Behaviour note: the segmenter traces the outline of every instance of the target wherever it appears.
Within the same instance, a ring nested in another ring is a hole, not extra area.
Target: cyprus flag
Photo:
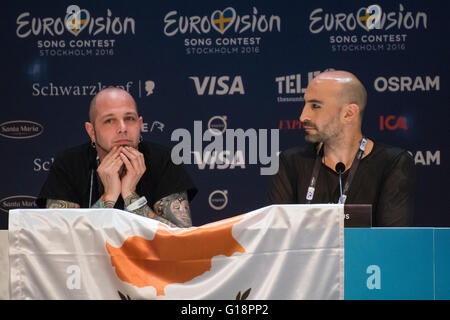
[[[231,218],[198,227],[184,229],[172,228],[156,221],[123,211],[112,209],[19,209],[10,211],[9,239],[11,299],[344,299],[344,232],[343,205],[294,205],[270,206]]]

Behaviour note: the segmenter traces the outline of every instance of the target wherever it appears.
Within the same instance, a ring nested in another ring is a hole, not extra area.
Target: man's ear
[[[143,125],[143,118],[141,115],[138,120],[139,120],[139,124],[140,130],[142,133]]]
[[[85,122],[85,127],[86,131],[91,139],[91,141],[95,143],[96,141],[95,142],[95,137],[94,126],[89,122]]]
[[[343,116],[345,121],[348,122],[353,122],[355,118],[356,119],[360,117],[359,116],[360,109],[358,105],[354,103],[352,103],[344,106],[344,112]]]

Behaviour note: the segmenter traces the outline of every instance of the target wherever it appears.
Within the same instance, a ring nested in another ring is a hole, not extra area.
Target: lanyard
[[[339,200],[338,204],[344,204],[346,200],[349,188],[359,164],[360,159],[361,159],[367,144],[367,140],[363,135],[360,145],[359,149],[356,155],[352,165],[350,169],[349,175],[344,186],[343,193]],[[307,204],[310,204],[313,198],[315,190],[316,184],[322,161],[323,155],[323,144],[321,148],[317,154],[314,165],[311,179],[310,184],[308,188],[306,196]]]

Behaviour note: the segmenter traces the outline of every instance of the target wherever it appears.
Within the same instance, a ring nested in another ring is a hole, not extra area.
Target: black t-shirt
[[[411,155],[405,150],[385,145],[374,143],[371,153],[361,160],[347,194],[346,204],[372,204],[372,226],[392,226],[403,227],[412,225],[414,205],[414,197],[416,174],[414,162]],[[289,149],[281,153],[279,159],[279,171],[272,179],[269,191],[269,200],[271,204],[306,204],[306,195],[310,182],[315,161],[317,144],[307,143],[303,146]],[[338,174],[322,163],[317,179],[314,196],[311,203],[337,203],[340,195]],[[350,170],[347,170],[342,176],[342,185],[344,185]]]
[[[91,173],[93,173],[91,206],[103,195],[103,186],[97,172],[96,150],[88,143],[64,151],[61,155],[57,156],[51,168],[48,176],[41,190],[37,200],[37,205],[44,209],[46,205],[46,199],[64,200],[79,204],[81,208],[88,208],[91,188]],[[171,194],[186,191],[190,202],[198,191],[182,165],[175,165],[171,160],[170,150],[160,145],[149,142],[141,142],[138,147],[139,151],[144,154],[146,170],[136,187],[136,193],[140,196],[146,196],[149,206],[153,207],[154,203]],[[114,208],[123,209],[124,205],[122,197],[120,196]]]

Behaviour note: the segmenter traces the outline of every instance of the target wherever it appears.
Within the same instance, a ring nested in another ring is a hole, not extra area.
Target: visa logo
[[[194,76],[191,76],[190,79],[194,81],[195,88],[198,95],[203,95],[207,92],[207,95],[232,95],[236,93],[243,95],[245,94],[242,78],[241,76],[236,76],[232,79],[228,76],[222,76],[218,77],[214,76],[206,76],[202,78]]]

